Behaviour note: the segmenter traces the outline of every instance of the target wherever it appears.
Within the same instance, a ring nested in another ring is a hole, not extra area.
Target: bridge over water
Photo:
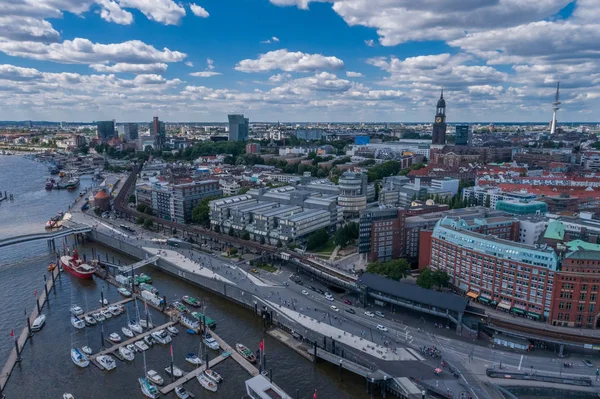
[[[37,233],[16,236],[5,238],[0,240],[0,248],[16,244],[21,243],[39,240],[52,240],[76,234],[81,234],[90,232],[92,230],[91,226],[83,224],[74,224],[70,226],[56,231]]]

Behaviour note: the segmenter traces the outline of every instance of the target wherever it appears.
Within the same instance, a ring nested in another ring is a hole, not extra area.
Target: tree
[[[281,248],[283,245],[280,239],[278,239],[277,244],[276,243],[277,248]]]
[[[234,255],[238,253],[238,252],[237,248],[233,247],[229,249],[229,253],[230,255]]]
[[[334,237],[334,243],[342,247],[346,247],[350,242],[357,239],[359,231],[358,224],[354,222],[348,223],[337,231]]]
[[[209,202],[218,198],[219,197],[206,197],[201,200],[192,211],[192,222],[200,224],[206,227],[208,227],[210,223],[210,213]]]
[[[238,190],[238,195],[246,194],[250,189],[250,187],[244,187],[240,188],[240,190]]]
[[[250,235],[248,231],[244,231],[241,236],[242,239],[244,240],[248,240],[250,239]]]
[[[235,232],[233,228],[231,227],[230,226],[228,233],[228,235],[233,237],[234,235],[235,237]]]
[[[394,280],[398,281],[403,278],[407,277],[410,273],[410,266],[408,262],[404,259],[397,259],[392,261],[384,262],[374,262],[367,265],[366,271],[370,273],[381,275]]]
[[[308,239],[307,242],[307,248],[308,250],[312,250],[318,248],[322,246],[329,240],[329,236],[325,228],[318,230],[311,234]]]
[[[261,236],[260,239],[260,244],[263,245],[264,245],[266,241],[264,236]]]
[[[153,221],[150,219],[146,219],[143,224],[143,227],[146,229],[151,229],[153,226]]]
[[[214,227],[214,231],[218,233],[220,233],[220,227],[219,225],[215,225]]]
[[[145,213],[147,206],[144,204],[138,204],[136,208],[137,211],[141,213]]]
[[[434,283],[433,271],[429,268],[424,268],[418,276],[416,282],[417,285],[423,288],[430,289],[433,287]]]
[[[131,194],[133,195],[130,195],[128,202],[130,203],[134,203],[136,202],[136,198],[135,194]]]
[[[487,195],[485,201],[485,207],[488,208],[489,208],[491,204],[491,200],[490,195]]]
[[[450,281],[450,276],[445,271],[438,269],[432,273],[433,280],[433,284],[438,286],[439,290],[443,287],[448,286]]]
[[[137,218],[136,223],[142,225],[145,221],[146,220],[145,217],[141,216]]]

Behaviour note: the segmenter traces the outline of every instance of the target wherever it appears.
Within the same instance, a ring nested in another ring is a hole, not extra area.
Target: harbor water
[[[123,299],[114,287],[96,277],[93,281],[82,281],[64,273],[56,285],[56,292],[50,293],[50,306],[44,309],[47,319],[45,327],[25,346],[22,362],[16,366],[5,390],[6,398],[60,398],[64,392],[70,392],[77,398],[105,398],[142,397],[137,380],[143,374],[144,363],[140,352],[132,363],[117,362],[117,368],[109,372],[101,371],[93,366],[83,369],[76,367],[70,360],[70,347],[89,344],[96,353],[102,345],[100,326],[89,327],[76,332],[70,323],[69,309],[74,302],[86,310],[98,309],[101,291],[110,302]],[[174,277],[147,266],[139,271],[151,275],[155,287],[171,302],[187,294],[200,299],[207,305],[206,313],[217,322],[216,333],[231,345],[240,342],[256,350],[261,339],[265,338],[266,368],[273,371],[273,381],[295,398],[297,388],[300,398],[312,398],[316,388],[319,398],[367,398],[365,380],[345,372],[340,381],[338,369],[334,366],[324,363],[313,364],[264,333],[260,320],[248,311]],[[45,165],[18,156],[0,156],[0,189],[14,195],[14,201],[0,203],[0,238],[43,231],[44,223],[59,211],[65,211],[81,190],[93,182],[82,177],[80,188],[74,192],[44,190],[44,182],[49,173]],[[55,260],[44,240],[0,249],[0,361],[4,362],[14,345],[11,330],[17,335],[25,325],[25,312],[29,313],[35,305],[36,291],[42,291],[47,264]],[[230,358],[214,368],[226,379],[216,393],[208,393],[194,380],[186,384],[186,388],[201,398],[239,398],[245,393],[244,382],[250,376]],[[185,333],[184,328],[179,325],[180,334],[173,339],[174,364],[185,371],[194,369],[185,360],[186,354],[200,352],[199,338]],[[147,368],[156,370],[166,379],[165,369],[170,363],[169,346],[155,346],[146,351]],[[131,301],[127,306],[128,313],[107,320],[104,324],[104,336],[117,331],[122,337],[121,327],[126,326],[128,317],[136,317],[136,308]],[[80,252],[90,257],[93,250],[103,256],[107,253],[124,264],[136,261],[92,243],[85,243]],[[151,309],[150,314],[155,325],[166,322],[166,316]],[[143,316],[144,308],[141,302],[138,309]],[[209,350],[210,359],[218,352]]]

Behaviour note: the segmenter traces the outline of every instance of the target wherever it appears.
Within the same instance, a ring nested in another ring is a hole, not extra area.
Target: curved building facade
[[[340,192],[338,199],[338,204],[342,209],[345,216],[353,216],[358,215],[366,209],[367,203],[367,174],[350,172],[345,172],[339,177],[338,185]]]

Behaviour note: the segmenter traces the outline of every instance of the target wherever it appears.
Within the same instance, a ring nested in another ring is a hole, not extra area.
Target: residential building
[[[222,191],[223,191],[223,195],[228,196],[237,195],[239,191],[241,188],[241,186],[236,180],[232,179],[220,179],[219,181],[219,185]]]
[[[249,118],[244,118],[244,114],[228,114],[229,126],[229,141],[247,141],[249,132]]]
[[[251,154],[260,154],[261,150],[261,147],[259,143],[250,143],[246,144],[246,153]]]
[[[449,191],[453,196],[458,193],[459,185],[459,179],[447,177],[442,179],[432,179],[430,185],[432,188],[443,191]]]
[[[545,202],[539,201],[522,200],[506,199],[497,202],[496,207],[497,210],[517,215],[521,215],[534,214],[541,215],[545,214],[548,210],[548,206]]]
[[[497,187],[492,187],[488,188],[477,186],[464,188],[462,191],[462,199],[467,203],[482,206],[488,206],[492,209],[496,209],[498,201],[515,199],[522,200],[536,200],[536,195],[525,191],[505,192]]]
[[[114,119],[110,121],[100,121],[96,122],[97,128],[97,136],[98,140],[102,143],[107,143],[111,139],[117,137],[117,134],[115,128],[115,124]]]
[[[217,180],[202,180],[200,181],[190,181],[182,183],[172,183],[158,182],[153,184],[152,189],[152,206],[154,215],[161,218],[179,223],[188,223],[192,217],[192,211],[201,200],[208,197],[218,197],[222,195],[222,191]]]
[[[533,318],[549,317],[551,308],[554,277],[559,265],[559,259],[552,248],[545,246],[532,246],[503,239],[469,230],[462,221],[449,218],[444,218],[437,223],[431,236],[431,254],[430,267],[435,270],[443,270],[450,275],[452,285],[472,298],[488,303],[496,302],[497,308],[521,315],[527,315]]]
[[[580,328],[598,328],[600,309],[598,290],[600,286],[600,250],[577,250],[567,254],[562,262],[561,270],[557,272],[555,277],[551,311],[547,321],[553,325]]]

